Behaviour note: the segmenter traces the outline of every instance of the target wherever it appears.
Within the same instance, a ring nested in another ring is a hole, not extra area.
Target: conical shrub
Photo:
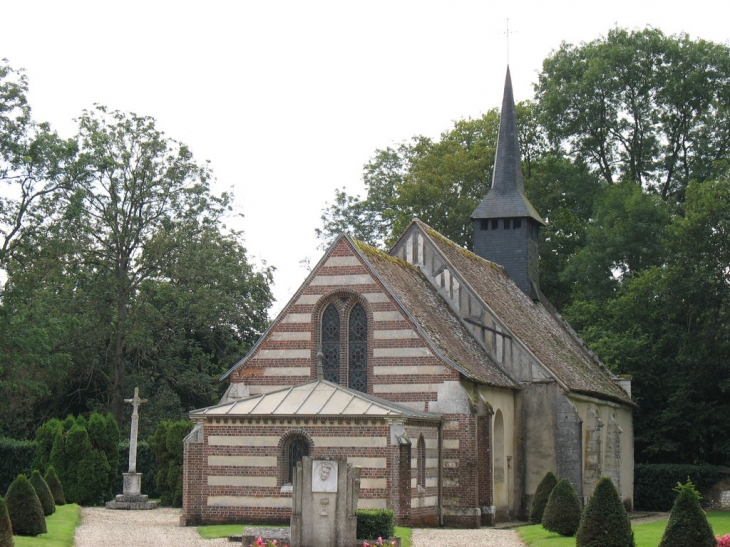
[[[528,520],[530,524],[541,524],[545,508],[550,494],[559,481],[552,471],[548,471],[539,484],[534,495]]]
[[[52,494],[55,505],[66,505],[65,496],[61,482],[60,482],[53,466],[49,466],[44,477],[44,478]]]
[[[51,516],[55,511],[55,503],[51,492],[46,482],[43,478],[38,470],[34,470],[31,475],[30,482],[35,490],[40,502],[45,516]]]
[[[581,507],[574,488],[568,479],[561,479],[549,495],[548,502],[545,508],[542,520],[542,525],[546,530],[558,533],[563,536],[574,536],[580,523],[581,515]]]
[[[14,547],[13,533],[12,526],[5,500],[0,496],[0,547]]]
[[[8,490],[6,497],[6,501],[14,535],[27,536],[36,536],[47,531],[45,519],[40,502],[33,487],[28,479],[25,475],[21,474],[13,481]]]
[[[700,496],[689,479],[685,485],[678,484],[675,489],[678,493],[671,511],[669,519],[660,543],[658,547],[714,547],[716,543],[713,531],[699,502]]]
[[[617,491],[611,479],[603,476],[599,481],[582,515],[579,527],[576,536],[576,547],[635,547],[635,542],[629,518]]]

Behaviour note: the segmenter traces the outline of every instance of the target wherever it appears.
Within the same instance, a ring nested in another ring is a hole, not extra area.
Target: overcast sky
[[[683,33],[725,44],[730,40],[730,4],[725,0],[682,2],[643,0],[466,1],[214,1],[66,1],[0,0],[0,54],[15,68],[25,68],[30,81],[30,102],[37,120],[50,122],[65,138],[74,135],[76,117],[95,103],[155,117],[165,134],[188,145],[199,160],[210,160],[220,189],[234,189],[248,250],[253,260],[275,266],[275,312],[285,305],[307,274],[299,262],[308,256],[314,264],[322,256],[313,230],[320,225],[321,210],[340,186],[353,194],[362,193],[361,170],[376,150],[421,134],[435,138],[458,118],[475,117],[500,104],[508,53],[505,33],[509,19],[509,60],[517,102],[529,98],[543,59],[561,44],[594,40],[616,26],[637,30],[651,25],[669,34]]]

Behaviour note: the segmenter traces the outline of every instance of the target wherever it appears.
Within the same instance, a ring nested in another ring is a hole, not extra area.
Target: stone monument
[[[360,485],[360,468],[348,464],[345,457],[317,458],[306,456],[297,465],[294,473],[291,527],[291,547],[353,547],[356,543],[357,521],[356,514]]]
[[[135,387],[134,396],[132,399],[125,399],[125,402],[133,404],[133,410],[131,424],[129,451],[129,469],[127,473],[123,473],[123,494],[117,495],[115,500],[106,503],[106,507],[110,509],[121,509],[136,510],[155,509],[158,503],[152,501],[148,501],[148,495],[141,495],[141,484],[142,474],[136,472],[137,443],[139,415],[138,409],[140,405],[148,401],[145,399],[140,399],[138,387]]]

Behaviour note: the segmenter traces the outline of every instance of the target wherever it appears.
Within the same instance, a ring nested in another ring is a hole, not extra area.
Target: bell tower
[[[540,227],[546,224],[524,194],[524,183],[518,141],[516,113],[509,67],[506,76],[492,183],[491,189],[471,215],[474,225],[474,252],[481,257],[501,265],[522,290],[535,301],[539,298],[539,258],[538,247]]]

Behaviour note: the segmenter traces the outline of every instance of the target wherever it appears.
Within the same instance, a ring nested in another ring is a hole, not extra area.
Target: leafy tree
[[[47,532],[45,519],[39,499],[33,487],[28,479],[25,475],[21,474],[11,484],[5,497],[12,525],[13,534],[23,536],[35,536]]]
[[[53,466],[49,466],[44,476],[44,478],[52,494],[55,505],[65,505],[66,502],[63,488],[60,482]]]
[[[1,496],[0,499],[0,547],[14,547],[12,524],[9,515],[6,502]]]
[[[31,475],[30,482],[34,489],[40,501],[44,516],[48,516],[54,513],[56,509],[54,499],[48,485],[38,470],[34,470]]]
[[[616,28],[608,32],[607,36],[576,46],[565,43],[545,60],[536,87],[536,96],[541,110],[540,119],[552,141],[593,167],[608,184],[627,181],[655,190],[665,199],[680,199],[687,184],[693,179],[704,180],[715,177],[713,162],[725,157],[730,143],[728,85],[730,78],[730,50],[727,46],[690,38],[684,34],[668,37],[656,28],[633,31]]]
[[[542,524],[543,528],[549,531],[555,532],[563,536],[574,536],[579,526],[581,518],[581,506],[574,488],[568,479],[560,479],[549,495],[548,502],[543,513]]]
[[[635,547],[634,536],[629,518],[613,483],[609,477],[601,477],[582,515],[579,527],[576,536],[576,547]]]
[[[188,421],[182,420],[177,422],[165,421],[160,423],[154,434],[148,438],[148,442],[155,454],[158,465],[156,480],[158,490],[161,494],[161,504],[176,507],[182,506],[182,496],[183,460],[184,452],[183,439],[191,431],[193,424]]]
[[[550,494],[559,481],[552,471],[548,471],[539,484],[536,490],[532,502],[528,521],[532,524],[538,524],[542,522],[543,514],[549,498]]]
[[[700,495],[694,488],[692,482],[688,480],[684,485],[678,484],[675,489],[678,493],[662,538],[658,547],[712,547],[716,545],[716,541],[713,531],[699,502]]]

